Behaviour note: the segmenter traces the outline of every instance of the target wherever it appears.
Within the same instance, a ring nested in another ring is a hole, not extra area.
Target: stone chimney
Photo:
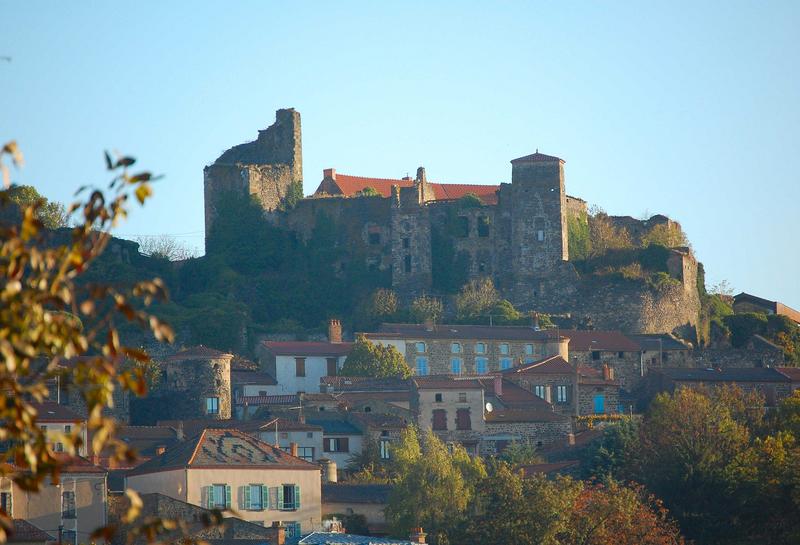
[[[336,319],[330,319],[328,326],[328,334],[329,342],[334,343],[342,343],[342,328],[340,320]]]
[[[285,545],[286,539],[286,529],[283,525],[281,521],[274,521],[269,529],[268,527],[269,543],[275,545]]]
[[[606,363],[604,364],[603,365],[603,379],[607,381],[611,381],[614,380],[614,369]]]
[[[494,395],[500,398],[503,394],[503,379],[501,375],[497,374],[498,375],[494,375]]]
[[[298,444],[295,442],[291,442],[290,445],[290,454],[295,457],[298,457]]]
[[[336,179],[336,170],[333,168],[323,169],[323,177],[325,178],[329,178],[335,181]]]
[[[434,329],[434,323],[432,319],[428,318],[426,318],[424,322],[425,330],[428,332],[432,332]]]
[[[411,543],[420,544],[427,544],[426,540],[427,534],[422,530],[424,529],[420,527],[412,528],[409,538]]]
[[[322,483],[325,484],[330,483],[334,483],[338,482],[337,467],[336,462],[330,459],[326,458],[320,458],[317,462],[321,465],[322,471]]]

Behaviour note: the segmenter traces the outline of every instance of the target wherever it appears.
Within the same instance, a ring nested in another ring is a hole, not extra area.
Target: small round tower
[[[184,419],[207,418],[223,420],[230,419],[232,412],[231,363],[234,355],[200,345],[179,352],[167,358],[165,369],[165,389],[173,394],[175,403],[171,405],[171,419]]]

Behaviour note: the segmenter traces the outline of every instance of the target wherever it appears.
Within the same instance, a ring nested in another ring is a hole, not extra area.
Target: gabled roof
[[[173,427],[161,425],[155,426],[121,426],[118,430],[117,437],[136,450],[139,455],[150,456],[156,455],[156,450],[160,447],[169,448],[179,442],[179,438],[178,431]]]
[[[559,355],[554,355],[534,362],[512,367],[500,372],[503,374],[509,375],[520,374],[571,374],[575,371],[570,364]]]
[[[238,405],[263,406],[276,405],[298,405],[300,401],[299,397],[294,394],[284,394],[286,395],[244,396],[240,395],[235,398],[235,404]]]
[[[413,324],[381,323],[378,333],[364,333],[365,337],[369,339],[403,338],[426,339],[480,340],[523,341],[547,341],[559,338],[559,333],[554,330],[535,330],[531,327],[521,326],[498,326],[433,324],[435,325]],[[561,338],[566,337],[566,333],[562,331]]]
[[[390,484],[353,484],[336,483],[334,484],[322,484],[322,503],[343,503],[386,504],[392,487]]]
[[[13,530],[8,534],[7,543],[38,542],[50,542],[55,541],[55,538],[36,526],[24,519],[13,519]]]
[[[78,423],[86,420],[85,418],[73,411],[65,405],[61,405],[55,402],[48,401],[41,403],[32,403],[32,405],[37,411],[37,422],[42,423]]]
[[[266,341],[262,343],[264,347],[274,355],[282,355],[300,357],[320,356],[337,357],[348,355],[352,349],[353,343],[349,342],[336,343],[324,342],[285,341]]]
[[[62,473],[93,474],[106,474],[107,472],[104,468],[97,466],[87,459],[80,456],[62,454],[57,456],[63,465],[60,469]]]
[[[766,368],[723,368],[719,369],[707,368],[664,368],[652,369],[651,372],[663,374],[674,381],[697,382],[791,382],[790,378],[785,374],[774,368],[764,367]]]
[[[217,359],[234,358],[233,354],[220,351],[212,348],[206,347],[202,345],[198,345],[181,351],[168,357],[167,361],[178,361],[198,359]]]
[[[307,417],[306,422],[309,424],[321,427],[324,435],[362,435],[362,431],[352,424],[343,420],[322,418],[318,419],[308,419]]]
[[[792,367],[778,367],[777,370],[792,380],[792,382],[800,382],[800,368]]]
[[[563,163],[566,162],[562,159],[557,157],[544,154],[538,152],[538,150],[534,153],[526,156],[520,157],[511,161],[512,164],[518,163],[529,162],[555,162],[555,161]]]
[[[432,375],[430,376],[421,376],[413,378],[413,384],[417,389],[434,390],[456,389],[457,390],[482,390],[486,388],[476,376],[462,377],[458,377],[450,375]]]
[[[201,434],[168,450],[133,469],[128,475],[136,475],[181,469],[235,469],[282,469],[319,470],[319,466],[293,456],[246,433],[233,429],[205,429]]]
[[[456,200],[468,194],[474,194],[485,204],[496,204],[498,201],[497,192],[500,186],[494,185],[453,184],[428,183],[433,190],[435,201],[452,200]]]
[[[578,372],[580,385],[598,385],[619,386],[620,382],[616,379],[608,379],[604,378],[603,371],[590,366],[583,365],[579,365],[577,370]]]
[[[247,370],[231,370],[231,381],[233,385],[276,385],[277,383],[276,379],[267,373]]]
[[[609,351],[618,352],[622,351],[629,352],[636,352],[640,351],[640,345],[632,340],[619,331],[585,330],[560,330],[561,335],[570,338],[569,347],[570,352],[577,351]]]

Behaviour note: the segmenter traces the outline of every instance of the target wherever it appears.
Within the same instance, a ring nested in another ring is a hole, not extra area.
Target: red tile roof
[[[538,150],[533,154],[532,154],[515,159],[511,161],[512,164],[516,163],[525,162],[552,162],[557,161],[562,163],[566,162],[562,159],[557,157],[544,154],[538,152]]]
[[[416,377],[413,382],[417,389],[433,389],[437,390],[444,389],[485,389],[484,385],[477,377],[461,378],[450,376],[437,376]]]
[[[778,367],[777,370],[781,373],[788,377],[794,382],[800,382],[800,368],[792,367]]]
[[[538,361],[513,367],[503,371],[501,373],[510,375],[515,374],[572,374],[574,370],[571,365],[560,356],[554,355]]]
[[[266,341],[262,343],[273,355],[283,355],[303,357],[310,356],[345,356],[349,354],[353,346],[352,342],[333,343],[327,342],[280,341]]]
[[[408,187],[413,187],[416,181],[412,178],[400,179],[390,179],[353,176],[336,173],[333,179],[343,195],[351,197],[370,187],[374,189],[384,197],[391,197],[391,186]],[[493,185],[453,184],[429,183],[435,200],[453,200],[458,199],[469,193],[473,193],[479,197],[484,204],[496,204],[499,186]]]
[[[610,379],[606,380],[603,376],[603,371],[589,366],[578,365],[579,383],[583,385],[608,385],[612,386],[619,385],[619,381],[615,379]]]
[[[198,345],[184,350],[172,355],[167,358],[170,361],[178,361],[196,359],[211,359],[234,358],[233,354],[220,351],[212,348],[206,347],[202,345]]]
[[[247,396],[237,396],[235,400],[235,405],[265,406],[263,405],[295,405],[299,404],[299,396],[292,394],[288,394],[286,395]]]
[[[97,466],[87,459],[80,456],[61,455],[57,458],[65,465],[61,465],[61,473],[89,473],[104,474],[108,472],[105,469]]]

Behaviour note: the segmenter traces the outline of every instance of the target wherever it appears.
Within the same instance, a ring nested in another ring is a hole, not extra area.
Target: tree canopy
[[[382,378],[387,377],[393,377],[408,378],[413,373],[401,353],[394,346],[372,343],[362,335],[358,335],[352,350],[346,359],[340,373],[345,376],[358,376]]]

